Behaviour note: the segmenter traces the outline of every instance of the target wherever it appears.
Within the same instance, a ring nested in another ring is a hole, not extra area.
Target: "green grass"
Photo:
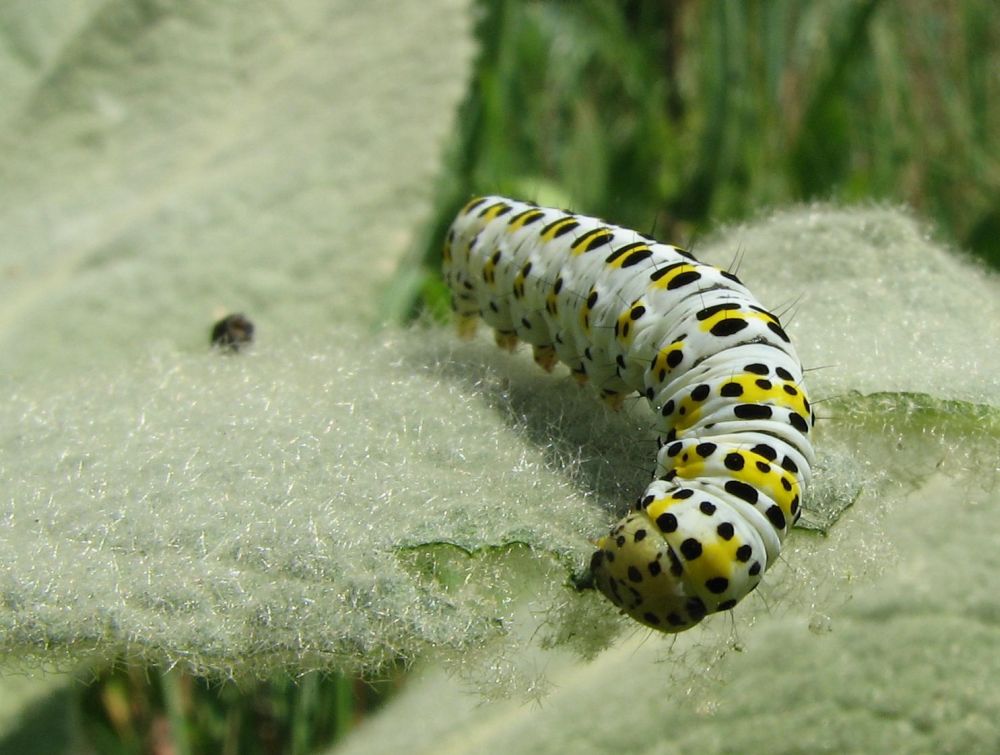
[[[101,670],[91,682],[76,689],[70,707],[79,726],[75,736],[78,747],[101,753],[173,752],[177,755],[204,753],[239,755],[305,754],[330,745],[379,707],[388,693],[397,687],[401,679],[397,673],[374,683],[332,674],[311,673],[296,679],[277,679],[247,688],[230,683],[212,683],[176,669],[163,671],[125,664],[114,664]]]
[[[817,199],[906,203],[928,218],[949,242],[1000,268],[1000,77],[1000,10],[991,0],[881,2],[877,0],[762,0],[743,2],[634,2],[486,0],[479,26],[482,51],[469,94],[458,120],[452,157],[440,189],[437,215],[400,275],[413,299],[393,287],[389,319],[405,319],[417,310],[416,296],[439,312],[447,293],[435,283],[441,236],[456,209],[472,194],[504,193],[602,216],[685,245],[720,223],[746,218],[765,207]]]

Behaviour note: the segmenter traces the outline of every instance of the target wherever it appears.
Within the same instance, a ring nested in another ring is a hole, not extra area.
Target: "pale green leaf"
[[[1000,565],[998,497],[1000,493],[1000,348],[1000,279],[934,243],[911,217],[895,209],[813,207],[795,208],[720,234],[698,252],[719,264],[736,259],[741,277],[770,304],[794,303],[790,331],[809,365],[824,368],[808,374],[823,417],[816,442],[820,457],[812,499],[829,502],[853,502],[827,536],[796,529],[762,587],[727,617],[715,617],[670,640],[637,627],[589,662],[569,653],[523,654],[502,669],[520,694],[508,699],[483,701],[492,679],[470,692],[467,681],[429,668],[378,716],[355,733],[337,752],[529,753],[844,752],[985,752],[1000,747],[994,713],[1000,703],[994,660],[1000,610],[994,588]]]
[[[365,619],[348,613],[316,635],[295,611],[300,604],[323,605],[323,617],[338,611],[337,593],[363,589],[323,572],[337,557],[319,548],[339,533],[320,531],[314,514],[344,495],[335,472],[303,445],[310,423],[328,438],[354,438],[336,372],[361,361],[357,343],[376,314],[377,294],[428,212],[434,183],[474,53],[467,0],[336,2],[84,0],[33,0],[0,4],[0,373],[3,589],[0,611],[6,667],[54,662],[62,667],[123,652],[135,658],[186,663],[219,674],[263,675],[276,666],[292,669],[375,664],[393,649],[391,636],[370,660],[344,627]],[[253,372],[253,360],[228,360],[207,350],[213,320],[234,310],[252,317],[270,377]],[[321,401],[303,413],[263,422],[269,395]],[[312,500],[301,512],[294,507],[304,483],[288,477],[301,457],[315,461]],[[3,687],[3,721],[14,721],[32,700],[15,679]],[[278,564],[272,581],[267,552],[276,542],[310,542],[297,556],[311,561]],[[274,382],[285,373],[293,380],[320,380],[330,391]],[[280,592],[289,583],[312,585],[306,598],[296,589]],[[48,689],[60,679],[40,677],[36,686]]]

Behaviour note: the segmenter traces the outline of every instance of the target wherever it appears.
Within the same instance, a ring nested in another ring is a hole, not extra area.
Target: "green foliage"
[[[818,198],[852,201],[868,198],[905,202],[935,220],[946,235],[993,265],[1000,266],[1000,193],[1000,83],[994,73],[1000,66],[1000,14],[991,0],[886,2],[875,0],[758,0],[747,2],[641,2],[482,0],[479,33],[483,46],[475,78],[459,121],[456,150],[437,218],[438,231],[464,199],[475,193],[504,193],[549,204],[544,188],[554,185],[568,207],[644,230],[653,228],[660,238],[684,244],[720,223],[748,217],[761,207]],[[428,272],[438,269],[439,233],[420,248]]]
[[[378,708],[385,694],[399,684],[394,678],[368,683],[340,676],[309,673],[295,680],[278,678],[244,689],[232,683],[212,684],[176,670],[166,672],[133,665],[112,665],[77,692],[81,727],[79,742],[97,752],[138,753],[168,749],[181,755],[216,752],[225,755],[284,753],[300,755],[323,747],[352,729],[360,719]]]

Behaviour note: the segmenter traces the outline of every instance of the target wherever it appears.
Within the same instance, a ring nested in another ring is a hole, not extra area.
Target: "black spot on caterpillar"
[[[462,334],[471,335],[480,316],[495,332],[498,345],[511,350],[521,340],[532,344],[536,362],[549,371],[561,360],[579,381],[592,383],[604,401],[616,409],[632,391],[647,397],[656,413],[660,447],[654,479],[630,511],[599,543],[590,563],[593,584],[620,609],[643,624],[669,633],[688,629],[709,614],[731,609],[758,585],[765,571],[778,557],[784,536],[799,516],[813,458],[809,434],[815,419],[804,389],[801,364],[777,317],[763,308],[734,274],[699,262],[687,252],[595,218],[494,196],[473,199],[459,212],[445,239],[442,267]]]

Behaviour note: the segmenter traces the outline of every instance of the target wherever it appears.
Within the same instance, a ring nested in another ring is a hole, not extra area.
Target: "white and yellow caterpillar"
[[[590,565],[596,587],[623,611],[644,624],[669,633],[689,628],[711,613],[730,610],[758,585],[765,571],[778,557],[783,539],[799,516],[813,458],[809,434],[815,419],[804,389],[801,364],[777,317],[765,310],[734,274],[697,261],[689,252],[595,218],[493,196],[473,199],[459,213],[446,237],[442,264],[462,333],[471,333],[479,316],[495,330],[497,344],[512,350],[519,340],[533,345],[535,361],[549,371],[561,360],[579,381],[593,384],[607,403],[617,408],[628,393],[637,392],[649,400],[658,417],[659,448],[655,477],[629,513],[600,540]]]

